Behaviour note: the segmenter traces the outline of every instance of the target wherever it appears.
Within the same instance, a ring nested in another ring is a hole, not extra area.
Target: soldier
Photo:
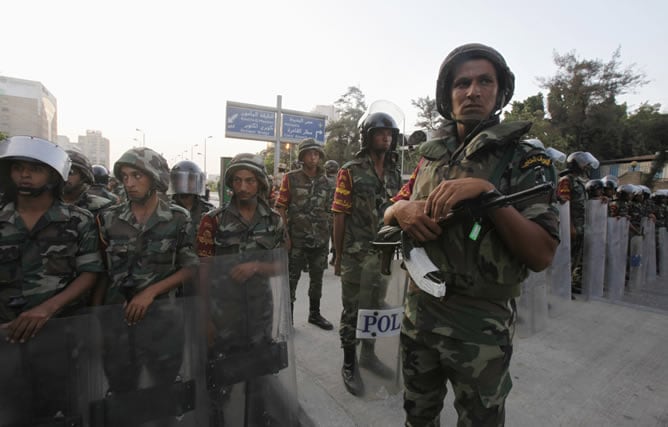
[[[104,366],[111,392],[124,392],[136,390],[143,364],[151,373],[155,382],[161,384],[171,384],[177,376],[181,363],[181,338],[178,330],[171,330],[169,321],[165,320],[161,326],[152,330],[153,342],[146,342],[133,338],[133,326],[142,321],[154,301],[166,298],[190,279],[199,263],[192,246],[194,229],[187,211],[181,207],[171,203],[163,193],[169,188],[169,167],[161,154],[144,147],[127,150],[115,164],[113,170],[114,176],[124,185],[129,201],[100,212],[99,221],[100,235],[107,259],[108,285],[97,287],[94,299],[94,303],[123,304],[123,310],[112,319],[103,319],[105,345]],[[113,343],[128,339],[137,343],[130,356],[124,348],[117,350]],[[163,320],[172,314],[160,312]]]
[[[599,164],[598,160],[588,152],[577,151],[570,154],[567,159],[567,169],[561,172],[557,192],[558,197],[561,203],[570,202],[571,247],[572,293],[581,294],[582,264],[584,234],[586,190],[585,185],[592,170],[597,169]]]
[[[512,384],[508,370],[517,315],[514,299],[520,292],[520,283],[527,275],[527,268],[539,272],[550,264],[559,241],[558,212],[554,202],[535,200],[478,213],[479,217],[465,211],[450,217],[451,210],[460,203],[483,196],[491,200],[501,193],[512,193],[532,187],[544,178],[555,183],[556,176],[551,159],[539,145],[521,139],[531,126],[530,122],[499,122],[499,114],[514,92],[514,77],[500,53],[490,47],[479,44],[467,44],[454,49],[442,63],[437,81],[436,100],[439,113],[449,121],[443,130],[444,137],[425,142],[420,148],[422,158],[409,181],[395,197],[396,202],[385,212],[385,223],[399,225],[409,238],[420,243],[446,283],[446,295],[438,298],[419,288],[412,279],[406,296],[401,338],[404,384],[404,405],[407,426],[438,425],[447,383],[452,383],[460,425],[504,425],[505,401]]]
[[[63,201],[77,206],[90,212],[95,216],[103,209],[115,204],[114,200],[98,195],[93,194],[91,190],[94,179],[91,163],[84,154],[74,150],[67,150],[67,154],[71,160],[72,164],[69,175],[63,190]]]
[[[0,206],[0,322],[8,332],[7,339],[12,342],[24,342],[35,335],[51,317],[72,314],[76,308],[83,305],[82,297],[95,283],[98,273],[104,270],[98,251],[97,234],[93,217],[89,212],[61,201],[62,190],[69,173],[71,163],[67,154],[57,145],[43,139],[26,136],[13,136],[0,145],[0,181],[6,190]]]
[[[606,198],[608,202],[608,217],[614,217],[614,210],[616,190],[618,185],[618,178],[612,175],[606,175],[602,180],[604,188],[603,189],[603,193]]]
[[[327,177],[330,182],[331,187],[333,192],[336,187],[336,178],[339,168],[339,163],[334,160],[330,159],[325,162],[325,169]],[[333,230],[330,232],[331,236],[331,244],[330,251],[332,255],[329,265],[334,265],[335,259],[336,257],[335,252],[335,248],[333,242]]]
[[[341,276],[342,288],[342,310],[339,333],[344,355],[342,370],[342,376],[345,387],[352,395],[362,395],[363,386],[356,364],[356,331],[359,295],[361,286],[362,267],[366,256],[374,252],[371,242],[375,240],[391,196],[399,190],[401,183],[401,176],[397,164],[398,156],[396,150],[399,134],[399,130],[395,121],[390,115],[382,112],[376,112],[367,116],[359,126],[361,149],[352,160],[344,164],[338,172],[336,188],[331,210],[334,214],[333,237],[336,258],[334,266],[336,275]],[[365,340],[360,357],[359,364],[382,376],[387,376],[387,369],[373,352],[372,341]]]
[[[224,183],[233,193],[230,203],[203,215],[197,236],[197,251],[202,263],[200,284],[217,288],[201,290],[209,305],[208,324],[209,368],[219,364],[241,352],[246,353],[246,366],[255,364],[248,358],[260,360],[269,354],[272,324],[272,306],[271,289],[266,282],[272,276],[274,268],[271,262],[262,262],[263,254],[269,254],[271,250],[285,246],[286,235],[281,216],[270,208],[266,199],[269,184],[262,157],[244,152],[234,157],[225,172]],[[214,378],[210,371],[207,380],[212,399],[212,425],[222,425],[222,408],[230,396],[223,387],[225,379]],[[210,277],[214,267],[211,263],[218,257],[229,257],[234,255],[235,264],[228,269],[229,276],[224,278]],[[266,405],[259,387],[263,380],[259,379],[246,386],[255,391],[250,397],[259,405]],[[252,416],[263,416],[257,405]]]
[[[204,197],[206,193],[206,181],[204,173],[195,162],[184,160],[175,164],[170,171],[170,185],[167,194],[172,195],[172,200],[178,205],[186,209],[190,214],[192,223],[196,230],[199,225],[202,215],[214,209],[213,205],[207,201]]]
[[[633,198],[633,194],[635,190],[635,186],[631,184],[624,184],[617,187],[615,200],[611,209],[612,217],[630,217],[630,205]]]
[[[591,200],[598,199],[602,199],[604,196],[604,182],[600,179],[596,179],[590,180],[585,184],[585,190],[587,193],[587,198]]]
[[[94,179],[94,183],[90,187],[90,193],[106,198],[113,201],[115,205],[121,202],[120,198],[115,194],[111,192],[108,188],[110,178],[108,169],[102,165],[92,165],[92,171]]]
[[[333,189],[321,164],[325,154],[322,146],[313,139],[305,139],[299,143],[298,159],[302,168],[286,173],[283,178],[276,207],[288,229],[289,273],[291,302],[294,308],[297,285],[303,269],[308,268],[310,283],[308,295],[310,305],[308,322],[326,330],[333,330],[333,325],[320,314],[320,302],[322,294],[322,284],[324,271],[327,267],[327,257],[331,226],[331,216],[329,209],[331,205]]]

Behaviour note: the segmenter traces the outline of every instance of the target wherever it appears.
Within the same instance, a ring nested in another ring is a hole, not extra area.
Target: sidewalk
[[[615,305],[600,301],[573,301],[569,311],[560,317],[550,320],[546,330],[525,339],[516,338],[511,370],[514,386],[506,405],[506,425],[511,426],[668,426],[668,312],[626,304]],[[298,288],[295,309],[295,340],[299,400],[306,416],[318,426],[403,426],[404,420],[402,395],[398,395],[382,401],[365,401],[352,396],[344,389],[340,375],[342,352],[339,346],[338,327],[341,308],[340,281],[330,269],[326,271],[323,285],[322,314],[335,325],[334,331],[324,331],[306,322],[308,311],[308,274],[303,274]],[[449,392],[441,418],[441,424],[446,426],[456,425],[456,415]]]

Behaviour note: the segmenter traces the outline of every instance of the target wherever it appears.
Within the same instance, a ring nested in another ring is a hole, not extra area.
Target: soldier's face
[[[64,190],[67,194],[73,192],[79,188],[81,184],[81,174],[77,168],[72,167],[69,174],[68,178],[65,184]]]
[[[10,166],[10,175],[12,180],[19,190],[21,194],[21,188],[30,189],[40,188],[50,183],[51,175],[49,168],[45,165],[41,163],[37,163],[21,161],[13,161]]]
[[[319,150],[311,149],[304,152],[302,156],[302,161],[305,169],[312,169],[316,168],[320,160],[320,155]]]
[[[122,166],[120,171],[121,179],[128,197],[131,200],[140,200],[147,195],[151,188],[152,181],[150,176],[149,176],[140,170],[129,166]]]
[[[255,175],[251,170],[242,169],[235,173],[232,179],[233,192],[236,198],[242,202],[252,200],[257,194],[259,184]]]
[[[470,121],[480,121],[489,117],[493,112],[496,102],[498,90],[498,84],[496,71],[492,63],[485,59],[474,59],[463,62],[455,69],[452,86],[452,114],[456,120],[465,122]]]
[[[393,133],[392,129],[381,128],[375,129],[370,133],[372,134],[371,141],[372,146],[371,149],[375,151],[380,151],[384,152],[389,150],[391,146]]]

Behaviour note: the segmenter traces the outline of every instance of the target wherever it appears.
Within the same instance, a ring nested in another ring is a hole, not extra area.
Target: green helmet
[[[114,165],[114,176],[122,183],[121,170],[121,166],[129,166],[138,169],[151,176],[156,189],[161,192],[166,192],[169,186],[169,178],[170,170],[166,161],[162,155],[149,148],[141,147],[135,147],[125,152]]]
[[[232,181],[235,173],[239,170],[249,170],[255,174],[257,179],[263,188],[260,188],[258,193],[265,194],[269,188],[268,178],[263,160],[259,155],[248,153],[242,153],[235,156],[230,162],[225,173],[225,183],[227,187],[231,189],[233,188]]]
[[[82,176],[84,182],[91,184],[95,183],[95,179],[93,174],[92,165],[90,161],[84,154],[79,151],[70,149],[66,151],[71,160],[72,164],[72,168],[77,168]]]
[[[325,156],[325,153],[322,147],[323,146],[311,138],[307,138],[300,142],[298,146],[298,160],[301,161],[304,153],[308,150],[312,149],[316,150],[320,153],[320,157],[321,161]]]

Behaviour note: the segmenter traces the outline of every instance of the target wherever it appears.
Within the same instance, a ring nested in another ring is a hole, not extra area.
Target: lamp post
[[[144,131],[138,128],[136,128],[136,131],[141,133],[142,137],[142,147],[145,147],[145,135]]]
[[[191,146],[191,153],[190,160],[193,161],[194,161],[194,148],[200,146],[197,144],[195,144]],[[201,153],[196,153],[199,154]]]
[[[207,167],[207,140],[212,138],[214,136],[208,136],[204,138],[204,169],[205,181],[207,178],[207,171],[206,173]]]

